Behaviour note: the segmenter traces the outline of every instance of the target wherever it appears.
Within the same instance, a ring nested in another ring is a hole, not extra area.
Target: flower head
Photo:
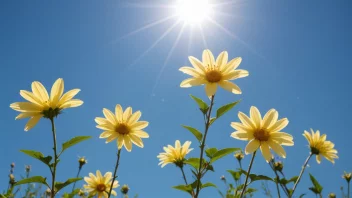
[[[175,147],[168,145],[168,146],[163,148],[165,152],[159,154],[157,157],[160,161],[159,166],[160,164],[162,168],[163,167],[169,163],[173,163],[177,166],[182,167],[185,160],[185,156],[192,150],[194,150],[191,148],[190,150],[191,141],[186,141],[181,147],[181,144],[179,140],[176,140],[175,143]]]
[[[16,102],[11,104],[10,107],[15,110],[21,112],[16,118],[17,119],[30,118],[26,125],[24,130],[27,131],[34,127],[42,117],[52,119],[58,115],[64,109],[68,108],[77,107],[83,104],[83,101],[76,99],[72,99],[81,89],[75,89],[71,90],[64,94],[64,82],[62,78],[58,78],[52,87],[50,97],[46,89],[40,82],[36,81],[32,82],[32,92],[21,90],[20,93],[21,96],[29,102]]]
[[[238,151],[240,152],[235,152],[234,157],[239,161],[241,161],[244,157],[244,155],[242,151]]]
[[[349,183],[351,179],[352,175],[351,171],[350,173],[344,172],[344,175],[341,177],[344,179]]]
[[[148,138],[149,136],[143,129],[147,127],[149,123],[146,121],[138,121],[141,116],[141,112],[139,110],[132,114],[132,108],[128,106],[124,112],[122,108],[118,103],[115,108],[115,115],[109,110],[105,108],[103,110],[104,118],[99,117],[95,118],[95,122],[99,125],[96,127],[105,131],[100,135],[100,138],[107,138],[106,143],[108,143],[116,139],[117,141],[118,149],[121,149],[124,145],[127,151],[131,151],[132,147],[132,143],[142,148],[145,146],[140,138]]]
[[[320,131],[318,129],[315,133],[312,128],[311,130],[311,134],[305,130],[303,135],[307,140],[312,154],[316,155],[316,159],[319,164],[321,163],[321,156],[325,157],[328,160],[333,163],[335,158],[338,158],[336,149],[334,149],[334,144],[330,141],[326,141],[326,134],[320,135]]]
[[[79,157],[78,164],[79,162],[79,168],[81,168],[88,162],[86,158],[84,157]]]
[[[112,179],[112,173],[110,172],[105,173],[104,177],[98,169],[95,176],[93,173],[89,173],[89,177],[84,177],[85,182],[87,183],[84,187],[87,191],[91,197],[97,195],[98,198],[106,198],[108,197],[108,193],[110,190]],[[117,180],[115,180],[113,185],[112,188],[117,188],[119,185]],[[112,190],[111,195],[117,196],[117,195],[116,191]]]
[[[336,198],[336,194],[334,193],[330,193],[328,196],[328,198]]]
[[[249,141],[245,149],[246,154],[254,153],[259,147],[266,161],[268,162],[272,159],[272,155],[270,151],[270,148],[281,157],[286,158],[286,153],[281,145],[290,146],[294,146],[293,137],[285,132],[280,131],[287,126],[289,121],[285,118],[278,120],[278,112],[274,109],[269,110],[262,119],[261,115],[259,111],[256,107],[252,106],[250,109],[250,117],[241,112],[239,112],[238,116],[242,123],[234,122],[230,123],[232,127],[237,130],[231,134],[231,137],[241,140]]]
[[[189,60],[194,67],[181,67],[179,70],[187,74],[192,76],[192,78],[189,78],[181,82],[180,87],[189,87],[201,85],[205,85],[205,90],[208,97],[210,97],[216,93],[217,87],[218,85],[224,89],[231,92],[235,94],[242,94],[241,89],[235,84],[229,81],[248,76],[248,71],[244,70],[235,70],[240,64],[242,60],[240,57],[235,58],[228,62],[228,53],[225,51],[221,52],[215,61],[214,57],[211,51],[207,49],[203,51],[202,62],[196,58],[192,56],[189,57]]]
[[[128,193],[129,189],[128,184],[127,186],[126,184],[122,186],[121,189],[122,194],[126,195]]]

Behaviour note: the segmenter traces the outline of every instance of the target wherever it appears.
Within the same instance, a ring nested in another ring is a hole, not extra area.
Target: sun
[[[179,18],[181,20],[188,24],[199,24],[205,19],[211,15],[212,8],[208,0],[178,0],[177,4],[176,5],[176,14]]]

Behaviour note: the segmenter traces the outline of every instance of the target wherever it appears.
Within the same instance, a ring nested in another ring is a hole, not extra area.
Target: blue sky
[[[86,156],[89,163],[82,169],[82,176],[99,169],[103,172],[112,171],[115,164],[116,143],[105,144],[104,140],[98,138],[101,131],[95,127],[94,117],[102,116],[102,108],[113,108],[118,102],[125,108],[129,106],[142,111],[142,119],[151,122],[147,130],[151,137],[144,140],[145,149],[134,147],[131,153],[123,151],[121,155],[121,164],[118,172],[120,184],[130,184],[131,195],[138,193],[142,197],[187,197],[184,193],[170,188],[183,182],[180,173],[173,165],[160,168],[156,157],[164,145],[173,144],[177,138],[182,141],[191,140],[193,148],[197,148],[195,138],[179,125],[189,125],[202,129],[202,117],[193,101],[189,97],[189,93],[207,100],[202,87],[179,89],[179,82],[188,77],[177,70],[182,66],[189,65],[187,59],[189,55],[200,57],[203,50],[207,47],[216,54],[226,50],[231,58],[241,56],[243,60],[239,68],[249,70],[250,76],[236,81],[243,91],[243,95],[235,95],[219,89],[216,100],[216,107],[239,99],[243,101],[215,124],[210,130],[207,143],[210,147],[244,147],[246,142],[229,138],[233,130],[229,124],[233,121],[238,121],[237,112],[242,111],[248,114],[250,106],[256,105],[262,113],[272,108],[278,109],[279,117],[286,117],[291,121],[285,131],[294,136],[295,147],[286,147],[285,174],[290,177],[298,174],[302,164],[309,153],[306,141],[302,135],[303,131],[312,128],[327,134],[329,140],[335,143],[340,159],[333,165],[324,159],[320,166],[312,159],[296,194],[307,193],[309,198],[314,195],[306,189],[311,186],[307,173],[312,173],[324,187],[324,196],[333,191],[340,194],[340,186],[345,185],[341,177],[344,170],[352,171],[352,161],[349,154],[352,136],[347,125],[351,120],[350,63],[352,40],[351,13],[351,1],[302,1],[238,1],[230,5],[217,7],[217,11],[231,15],[215,15],[213,19],[239,38],[232,37],[212,23],[202,23],[207,46],[203,43],[199,30],[195,31],[189,45],[190,26],[186,27],[176,46],[172,47],[183,25],[177,25],[152,49],[142,57],[140,56],[178,19],[171,19],[153,27],[129,36],[124,36],[152,22],[170,16],[170,10],[160,7],[128,6],[128,3],[144,3],[139,1],[1,1],[0,6],[0,56],[2,93],[0,103],[2,134],[0,156],[0,186],[7,186],[9,165],[15,161],[17,177],[24,172],[25,163],[33,166],[33,175],[50,175],[42,164],[19,152],[20,149],[33,149],[52,155],[52,142],[49,120],[41,120],[37,126],[27,133],[23,131],[26,120],[15,121],[16,112],[9,108],[10,103],[23,100],[18,93],[22,89],[29,90],[31,81],[39,80],[49,89],[57,78],[63,77],[66,90],[78,87],[82,90],[77,97],[85,102],[81,107],[67,110],[57,119],[58,142],[63,142],[77,135],[93,135],[91,140],[76,146],[64,154],[58,169],[58,179],[63,180],[76,174],[78,156]],[[231,179],[225,170],[239,167],[234,158],[229,156],[215,163],[215,172],[207,175],[204,181],[214,181],[218,186],[223,187],[219,179],[222,174]],[[252,172],[273,176],[263,158],[258,156]],[[203,190],[202,197],[217,197],[216,189]],[[168,1],[150,1],[147,5],[161,3],[167,5]],[[197,156],[200,150],[196,149],[189,156]],[[250,157],[243,159],[246,168]],[[262,193],[258,192],[255,197],[262,197]]]

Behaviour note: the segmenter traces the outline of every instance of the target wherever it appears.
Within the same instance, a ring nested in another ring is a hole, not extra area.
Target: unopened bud
[[[80,157],[78,161],[79,163],[79,168],[82,168],[84,164],[85,165],[87,163],[87,159],[86,161],[85,157]]]
[[[128,193],[129,189],[128,184],[127,186],[126,184],[122,186],[121,189],[122,194],[126,195]]]
[[[280,162],[275,162],[274,165],[274,169],[277,171],[281,172],[283,169],[283,164]]]
[[[223,175],[219,178],[223,181],[227,180],[226,179],[224,175]]]
[[[10,173],[9,178],[10,181],[9,181],[11,185],[15,184],[15,177],[12,173],[11,175]]]
[[[336,195],[334,193],[330,193],[328,196],[328,198],[336,198]]]
[[[29,171],[30,173],[31,167],[30,165],[26,165],[25,167],[25,171],[28,173]]]
[[[82,197],[85,196],[85,192],[84,191],[80,189],[79,193],[78,191],[78,196]]]
[[[45,192],[47,196],[50,196],[51,194],[51,189],[49,188],[47,188]]]
[[[244,158],[244,154],[241,152],[236,152],[234,155],[237,160],[240,161]]]
[[[11,165],[11,168],[13,168],[15,167],[15,163],[11,163],[10,167]]]
[[[350,173],[344,172],[344,175],[341,177],[343,178],[349,183],[351,179],[352,175],[351,171]]]

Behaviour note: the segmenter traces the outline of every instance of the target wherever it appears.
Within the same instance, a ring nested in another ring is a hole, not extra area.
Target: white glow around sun
[[[211,11],[212,11],[210,3],[206,0],[178,0],[177,4],[176,5],[176,13],[182,21],[189,24],[193,24],[197,23],[198,24],[211,15]]]

